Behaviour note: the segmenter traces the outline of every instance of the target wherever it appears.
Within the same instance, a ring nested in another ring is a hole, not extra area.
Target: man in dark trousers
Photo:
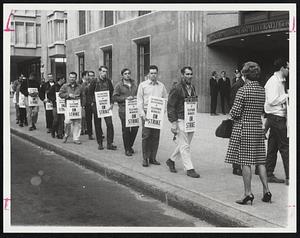
[[[218,85],[217,72],[215,71],[212,72],[212,77],[210,79],[210,87],[211,103],[211,115],[213,116],[217,115],[216,111],[217,103],[217,99],[219,90]]]
[[[43,101],[45,110],[46,119],[46,123],[47,133],[51,133],[52,129],[53,119],[53,111],[51,110],[46,110],[46,103],[49,103],[50,101],[47,97],[47,95],[50,89],[54,84],[54,79],[52,74],[50,73],[47,75],[48,81],[41,85],[41,87],[39,93],[40,100]]]
[[[237,81],[234,83],[233,84],[231,89],[230,104],[230,108],[232,108],[237,92],[239,89],[239,88],[243,87],[245,83],[244,78],[245,77],[237,77]],[[236,175],[242,176],[242,170],[240,165],[238,164],[232,164],[233,170],[233,174]],[[240,72],[236,72],[236,75],[241,75],[241,73]]]
[[[225,100],[229,108],[230,97],[230,93],[231,89],[230,79],[227,77],[226,76],[226,72],[224,71],[221,72],[221,77],[218,81],[218,83],[221,99],[221,104],[222,112],[225,116]]]
[[[102,134],[103,134],[101,126],[101,118],[98,118],[95,97],[95,92],[102,91],[109,91],[110,101],[110,105],[111,103],[110,109],[112,110],[113,106],[113,102],[112,98],[114,89],[111,80],[107,77],[108,69],[106,66],[100,66],[99,69],[99,78],[96,78],[98,79],[92,81],[89,87],[89,93],[90,97],[92,100],[92,105],[94,112],[94,122],[96,134],[96,138],[98,143],[98,147],[99,151],[104,149],[103,144],[103,139]],[[112,120],[112,116],[107,116],[109,117],[104,117],[105,123],[106,121],[107,131],[107,149],[110,150],[116,150],[117,146],[113,145],[114,133],[114,129]]]
[[[65,83],[65,79],[66,78],[62,77],[58,79],[58,80],[50,89],[47,95],[47,97],[53,104],[53,121],[51,134],[54,139],[55,137],[55,133],[57,134],[56,137],[59,139],[63,139],[64,121],[64,114],[58,114],[57,111],[56,97],[56,93],[60,91],[61,86]]]

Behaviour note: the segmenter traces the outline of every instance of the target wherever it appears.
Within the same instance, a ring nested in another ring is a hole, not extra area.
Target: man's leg
[[[122,130],[122,135],[123,143],[125,151],[126,153],[129,149],[130,147],[129,143],[130,145],[130,128],[126,128],[125,115],[119,113],[119,117],[121,122]]]
[[[151,148],[150,146],[151,150],[150,156],[149,160],[151,164],[152,163],[156,161],[156,157],[159,145],[160,134],[160,130],[158,129],[151,129]],[[159,164],[160,163],[155,163],[157,164]]]
[[[89,136],[92,136],[93,132],[92,127],[92,110],[90,105],[87,105],[85,109],[86,113],[86,120],[87,128],[87,132]]]
[[[55,131],[58,135],[58,118],[57,109],[55,106],[52,111],[53,115],[52,129],[51,133],[53,138],[55,137]]]
[[[146,127],[145,126],[145,120],[142,120],[142,144],[143,162],[143,166],[148,166],[148,164],[151,152],[149,146],[150,148],[151,142],[151,129]]]
[[[58,138],[62,138],[64,129],[64,115],[62,114],[57,114],[58,116],[58,123],[57,130]]]
[[[129,149],[132,149],[134,143],[138,132],[139,127],[138,126],[136,127],[132,127],[131,126],[130,131],[129,134],[130,132],[129,139]]]
[[[279,138],[278,139],[278,148],[280,152],[283,161],[284,171],[285,169],[286,180],[289,180],[289,140],[287,136],[287,132],[286,123],[287,122],[283,121],[280,123],[283,124],[282,128],[278,129]]]
[[[276,133],[276,128],[272,127],[271,126],[268,139],[267,154],[266,164],[267,176],[269,177],[273,177],[274,175],[274,171],[276,164],[277,161],[278,145]]]
[[[105,121],[107,128],[107,145],[108,147],[113,144],[114,136],[114,129],[112,121],[112,117],[111,116],[103,118],[105,119]]]
[[[94,113],[94,123],[96,138],[97,142],[99,146],[98,148],[101,149],[103,149],[103,147],[102,140],[103,142],[102,136],[103,132],[102,134],[101,122],[101,118],[98,118],[97,113]]]
[[[225,104],[224,100],[224,96],[225,95],[221,94],[221,107],[223,115],[225,112],[225,108],[224,105],[225,107],[224,103]]]

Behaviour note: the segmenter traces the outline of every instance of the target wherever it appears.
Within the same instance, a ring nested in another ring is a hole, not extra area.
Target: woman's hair
[[[244,63],[243,67],[241,71],[242,75],[244,75],[245,78],[251,81],[260,81],[260,76],[261,70],[259,65],[255,62],[253,62],[249,61],[249,62]]]

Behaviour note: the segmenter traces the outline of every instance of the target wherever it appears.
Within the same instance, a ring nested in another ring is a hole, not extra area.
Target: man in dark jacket
[[[54,79],[52,73],[50,73],[47,75],[48,81],[42,84],[39,93],[39,97],[42,102],[43,100],[45,111],[46,123],[47,133],[51,133],[52,129],[53,119],[53,111],[51,110],[47,110],[46,105],[46,103],[49,103],[50,101],[47,97],[47,95],[50,89],[54,84]]]
[[[188,66],[181,68],[181,73],[182,77],[181,82],[171,89],[169,94],[167,106],[168,116],[169,121],[172,123],[171,131],[177,138],[176,140],[178,144],[175,150],[166,163],[169,168],[171,172],[176,172],[175,165],[175,158],[181,157],[184,166],[188,176],[195,178],[199,178],[201,176],[195,172],[192,162],[191,163],[190,145],[194,132],[185,132],[184,110],[184,103],[186,99],[196,99],[196,94],[195,87],[191,83],[193,73],[192,72],[192,68]]]
[[[34,73],[30,73],[29,79],[23,81],[20,88],[20,92],[29,100],[28,96],[29,97],[33,97],[31,98],[36,102],[38,102],[38,97],[40,88],[40,84],[38,82],[36,78],[36,74]],[[37,121],[38,117],[39,105],[31,106],[28,105],[28,111],[27,109],[28,117],[28,123],[32,125],[29,129],[30,131],[35,130],[36,130],[36,126],[35,125]]]
[[[64,113],[62,113],[58,114],[57,110],[56,95],[60,90],[60,89],[65,82],[65,78],[63,77],[62,77],[58,79],[58,80],[50,89],[47,95],[48,100],[53,104],[53,118],[52,129],[51,134],[54,139],[55,137],[55,133],[57,134],[57,138],[59,139],[63,139],[64,119]]]
[[[210,87],[211,103],[211,114],[212,116],[217,115],[216,110],[217,104],[217,100],[219,89],[218,85],[217,72],[215,71],[212,72],[212,77],[210,79]]]
[[[219,89],[221,98],[221,104],[222,112],[225,116],[225,100],[229,108],[230,97],[230,93],[231,89],[230,79],[227,77],[226,76],[226,72],[224,71],[221,72],[221,77],[218,82]]]
[[[112,98],[114,89],[111,81],[107,76],[108,68],[105,66],[100,66],[99,69],[99,78],[96,78],[98,79],[92,81],[89,87],[89,93],[90,97],[92,100],[92,105],[94,112],[94,122],[96,134],[96,138],[98,143],[98,147],[99,151],[104,149],[103,145],[103,141],[102,134],[103,134],[101,126],[101,118],[98,118],[96,104],[95,96],[95,92],[102,91],[109,91],[110,99],[110,103],[111,105],[110,110],[112,110],[113,106],[113,102]],[[116,150],[117,146],[113,145],[114,133],[114,129],[111,116],[104,117],[104,118],[107,128],[107,149],[112,150]]]

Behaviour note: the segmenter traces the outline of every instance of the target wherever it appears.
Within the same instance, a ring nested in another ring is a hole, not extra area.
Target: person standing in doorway
[[[217,104],[217,100],[219,89],[218,85],[217,72],[215,71],[212,72],[212,77],[210,79],[210,87],[211,105],[211,111],[210,111],[212,116],[219,115],[216,112]]]
[[[230,94],[231,88],[230,80],[227,76],[226,78],[226,72],[224,71],[221,72],[221,77],[218,81],[218,83],[221,99],[221,106],[222,112],[225,116],[226,112],[225,109],[227,104],[228,108],[229,106],[230,98]],[[225,102],[226,100],[226,104],[225,106]]]
[[[137,101],[139,114],[141,118],[142,122],[142,141],[143,161],[142,166],[148,168],[149,164],[160,165],[160,164],[156,159],[157,152],[159,144],[160,134],[160,129],[149,128],[145,127],[145,123],[149,98],[151,96],[167,99],[167,91],[163,83],[157,80],[158,74],[158,67],[155,65],[150,65],[149,70],[148,79],[140,83],[137,94]]]

